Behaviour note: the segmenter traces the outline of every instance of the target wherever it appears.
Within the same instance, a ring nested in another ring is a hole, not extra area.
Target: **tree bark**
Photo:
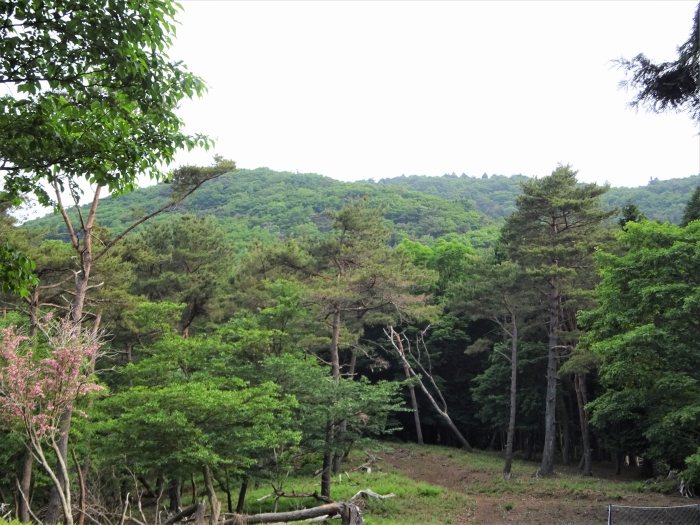
[[[244,477],[240,487],[239,494],[237,502],[236,511],[238,513],[242,513],[244,508],[245,503],[245,499],[249,481],[248,481],[248,476]]]
[[[333,423],[328,420],[326,427],[325,443],[321,479],[321,495],[330,499],[331,494],[333,449]]]
[[[341,312],[338,310],[333,313],[330,351],[330,356],[332,371],[332,377],[337,383],[340,379],[340,366],[338,346],[339,346],[339,338],[341,322]]]
[[[569,415],[565,401],[565,398],[561,395],[559,395],[557,400],[558,416],[558,421],[560,440],[561,460],[564,465],[569,465],[571,462],[571,441],[569,421]]]
[[[419,411],[414,384],[409,384],[408,387],[411,405],[413,412],[413,416],[416,435],[416,441],[419,445],[423,445],[424,443],[423,435],[421,425]],[[407,364],[403,363],[404,372],[406,379],[410,379],[411,376],[409,368]]]
[[[170,508],[168,509],[172,512],[178,512],[182,508],[181,495],[181,483],[179,479],[175,478],[171,478],[168,487],[168,495],[170,503]]]
[[[341,458],[336,461],[336,454],[334,454],[334,447],[336,435],[333,420],[327,423],[325,450],[324,451],[321,493],[325,496],[330,497],[331,483],[331,476],[337,467],[339,472]],[[340,310],[336,310],[332,317],[330,355],[332,374],[333,379],[336,383],[340,382],[339,340],[341,321],[341,314]]]
[[[17,516],[20,522],[27,523],[31,521],[29,503],[31,500],[31,486],[33,462],[33,456],[27,449],[23,464],[22,473],[19,485],[22,494],[19,495],[17,507]]]
[[[578,408],[581,430],[583,452],[582,461],[582,466],[581,470],[583,475],[588,476],[592,476],[592,454],[590,442],[590,435],[588,421],[588,416],[585,407],[588,401],[587,396],[586,378],[584,374],[576,374],[574,378],[575,389],[576,391]]]
[[[193,521],[195,525],[205,525],[205,507],[202,501],[196,505],[196,509],[194,515],[194,521]]]
[[[215,488],[213,482],[212,474],[209,466],[205,465],[203,469],[203,473],[207,496],[210,508],[210,512],[209,525],[217,525],[219,518],[221,508],[221,504],[217,497]]]
[[[74,449],[72,449],[72,455],[78,475],[79,485],[79,499],[78,503],[80,512],[78,520],[78,525],[84,525],[87,511],[87,496],[86,485],[83,471],[78,460]]]
[[[509,419],[506,446],[505,461],[503,473],[505,479],[510,479],[513,459],[513,448],[515,433],[515,429],[517,405],[517,378],[518,356],[518,330],[516,320],[514,316],[511,317],[511,373],[510,396]]]
[[[59,462],[59,468],[56,469],[56,476],[64,494],[69,488],[69,482],[63,474],[63,470],[60,466],[61,460],[65,464],[67,464],[68,439],[70,431],[72,415],[72,408],[67,408],[63,413],[59,422],[60,428],[60,436],[57,445],[57,452],[60,456]],[[56,525],[63,516],[68,523],[69,517],[65,516],[60,495],[57,486],[52,486],[46,512],[43,521],[43,525]]]
[[[545,409],[545,433],[542,460],[538,474],[546,476],[554,473],[554,464],[556,429],[557,382],[558,362],[558,342],[560,318],[560,299],[558,286],[556,278],[550,283],[551,291],[549,297],[548,357],[547,367]]]

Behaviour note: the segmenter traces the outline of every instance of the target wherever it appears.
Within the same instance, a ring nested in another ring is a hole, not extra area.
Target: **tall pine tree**
[[[572,325],[573,316],[565,313],[576,309],[583,292],[582,283],[591,280],[586,278],[591,271],[591,255],[595,247],[601,223],[612,214],[601,211],[599,197],[608,189],[594,184],[577,184],[576,172],[569,166],[559,166],[549,176],[524,182],[521,193],[517,200],[517,211],[508,218],[503,231],[503,239],[509,256],[526,268],[535,282],[534,286],[542,294],[547,310],[548,357],[545,411],[545,435],[540,475],[551,475],[554,470],[558,368],[566,350],[572,350],[576,327]]]

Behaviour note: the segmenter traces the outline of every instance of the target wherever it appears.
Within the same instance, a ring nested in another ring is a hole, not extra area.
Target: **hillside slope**
[[[352,200],[363,199],[383,210],[385,218],[394,225],[395,240],[405,236],[426,241],[447,234],[468,234],[476,245],[491,242],[501,221],[515,210],[515,203],[522,182],[528,178],[519,175],[508,177],[498,175],[475,177],[448,175],[442,177],[406,176],[378,181],[340,182],[321,175],[271,171],[265,167],[252,170],[240,170],[208,183],[189,198],[174,212],[216,216],[233,240],[257,238],[275,238],[302,235],[314,235],[331,227],[327,210],[336,210]],[[700,175],[681,179],[651,181],[647,186],[636,188],[611,188],[603,197],[603,205],[610,210],[634,202],[649,219],[678,223],[681,217],[687,200],[700,181]],[[171,188],[166,184],[159,184],[117,197],[102,199],[99,210],[99,224],[113,231],[120,231],[137,218],[165,203]],[[59,231],[62,223],[57,217],[49,216],[26,223],[31,227],[44,227]]]

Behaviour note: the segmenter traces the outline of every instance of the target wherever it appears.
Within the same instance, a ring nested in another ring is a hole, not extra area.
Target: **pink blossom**
[[[12,427],[18,425],[27,429],[39,438],[51,435],[58,431],[58,422],[63,412],[72,407],[77,399],[103,388],[91,381],[93,364],[100,346],[89,333],[81,332],[67,320],[52,324],[49,338],[50,356],[40,360],[35,359],[27,337],[16,334],[13,327],[3,329],[0,344],[0,423]]]

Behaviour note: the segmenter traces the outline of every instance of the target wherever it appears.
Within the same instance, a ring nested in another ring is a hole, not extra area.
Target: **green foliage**
[[[185,305],[181,316],[180,329],[186,331],[196,318],[208,313],[212,298],[219,290],[226,274],[226,267],[231,251],[217,222],[213,217],[198,217],[190,215],[178,215],[169,220],[152,224],[134,236],[126,240],[125,259],[132,264],[136,276],[130,290],[134,293],[144,295],[153,301],[164,300]]]
[[[628,205],[633,204],[644,217],[650,220],[665,222],[679,223],[683,214],[684,207],[690,195],[700,182],[700,175],[695,175],[680,179],[659,180],[655,178],[650,180],[646,186],[631,188],[618,187],[612,188],[600,198],[605,210],[622,209]]]
[[[688,201],[685,208],[680,224],[682,226],[686,226],[692,221],[696,220],[700,220],[700,185],[695,188],[695,189],[692,195]]]
[[[431,245],[426,245],[407,239],[403,240],[397,249],[408,254],[417,266],[424,267],[437,272],[438,276],[435,288],[436,295],[443,295],[451,282],[458,282],[464,279],[471,268],[476,252],[465,237],[451,236],[443,236]]]
[[[140,351],[147,357],[123,369],[125,388],[96,404],[96,421],[90,430],[104,461],[120,460],[142,474],[165,472],[189,473],[198,471],[202,465],[227,468],[234,474],[241,474],[274,449],[294,445],[300,437],[292,416],[297,407],[295,398],[283,392],[277,384],[261,381],[250,384],[233,374],[235,358],[231,347],[216,337],[203,338],[168,335]]]
[[[631,104],[634,107],[644,106],[653,111],[660,112],[671,110],[689,112],[695,120],[700,120],[700,104],[697,57],[700,45],[697,36],[700,32],[700,7],[694,17],[692,30],[687,41],[677,48],[678,56],[676,60],[670,62],[654,63],[643,54],[639,54],[631,60],[621,59],[617,63],[631,74],[631,78],[623,82],[624,86],[638,90]]]
[[[606,390],[590,404],[593,424],[606,434],[606,438],[616,445],[665,462],[676,468],[682,468],[685,459],[696,452],[697,434],[700,429],[700,376],[697,371],[700,307],[700,223],[694,222],[684,228],[644,221],[638,224],[630,223],[620,235],[621,254],[602,252],[597,257],[602,280],[598,290],[600,306],[580,317],[589,330],[583,341],[587,347],[600,356],[600,381]]]
[[[13,94],[0,96],[0,156],[5,176],[5,190],[15,196],[31,192],[45,205],[51,201],[42,183],[50,182],[71,193],[80,193],[79,179],[105,186],[113,193],[134,189],[138,175],[160,176],[159,165],[173,160],[175,152],[183,147],[209,144],[205,137],[184,135],[181,121],[175,111],[181,99],[201,94],[204,90],[204,83],[178,63],[168,61],[166,51],[175,32],[174,17],[179,6],[171,1],[137,3],[121,0],[106,3],[101,1],[35,2],[22,0],[5,4],[0,14],[0,82],[14,88]]]
[[[101,458],[106,461],[123,461],[138,472],[145,474],[164,471],[184,474],[199,470],[202,464],[212,467],[227,467],[234,473],[242,473],[257,461],[258,456],[277,447],[294,444],[299,436],[293,429],[291,411],[296,404],[293,398],[281,395],[278,387],[268,382],[252,388],[236,381],[200,380],[156,386],[134,387],[106,399],[100,403],[97,421],[92,430],[101,450]]]
[[[25,255],[14,248],[8,241],[0,244],[0,291],[10,293],[15,293],[23,297],[29,295],[29,289],[39,283],[35,273],[35,263]]]
[[[479,408],[478,418],[491,429],[505,431],[508,426],[509,388],[511,377],[511,365],[506,357],[509,353],[508,345],[499,343],[495,351],[490,353],[486,370],[474,378],[471,389],[473,398]],[[518,387],[516,429],[535,430],[540,429],[542,406],[544,405],[545,385],[541,378],[546,374],[546,346],[540,343],[526,341],[521,343],[518,352],[518,373],[517,377]]]

